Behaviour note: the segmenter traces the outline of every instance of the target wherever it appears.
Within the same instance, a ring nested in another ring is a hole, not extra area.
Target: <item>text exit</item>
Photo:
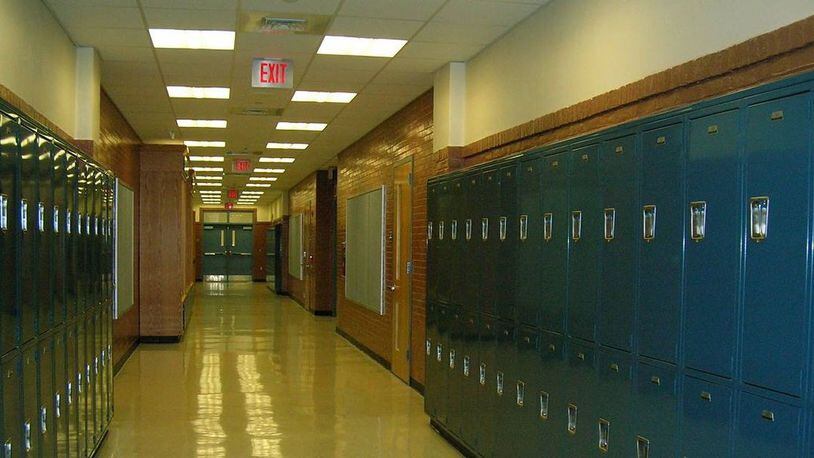
[[[290,60],[258,58],[253,61],[252,78],[252,86],[264,88],[293,88],[293,64]]]

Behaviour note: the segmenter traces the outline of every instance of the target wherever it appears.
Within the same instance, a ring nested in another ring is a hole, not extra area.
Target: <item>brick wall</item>
[[[434,153],[432,149],[433,129],[433,96],[431,90],[412,102],[339,154],[338,167],[336,235],[339,266],[337,273],[337,328],[386,361],[391,362],[392,342],[391,292],[386,293],[385,315],[380,316],[346,299],[344,294],[343,245],[345,238],[345,220],[346,202],[348,198],[384,185],[387,189],[386,234],[393,229],[393,207],[392,176],[394,166],[412,157],[414,164],[413,215],[412,227],[414,271],[412,282],[412,351],[411,378],[423,385],[424,379],[423,345],[425,333],[426,254],[426,183],[428,178],[448,170],[446,152]],[[391,283],[393,246],[389,241],[386,246],[386,282]]]
[[[313,220],[313,215],[316,205],[317,179],[316,172],[307,177],[295,186],[289,191],[290,205],[290,216],[302,214],[303,228],[302,239],[303,249],[307,251],[308,240],[311,236],[311,228],[309,224],[309,220]],[[307,301],[306,280],[306,276],[301,280],[292,275],[288,274],[288,280],[287,291],[292,298],[308,309]],[[284,261],[288,266],[288,257]]]

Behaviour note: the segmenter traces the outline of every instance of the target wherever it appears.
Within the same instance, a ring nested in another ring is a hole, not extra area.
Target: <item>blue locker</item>
[[[540,288],[540,275],[541,271],[540,250],[542,239],[542,211],[541,173],[543,166],[543,161],[539,156],[521,162],[518,174],[518,241],[515,266],[514,283],[517,319],[521,323],[534,326],[539,324]]]
[[[515,279],[515,267],[517,246],[519,237],[518,228],[517,201],[517,162],[513,162],[509,165],[503,166],[499,169],[500,191],[500,202],[497,217],[498,255],[496,259],[497,267],[496,301],[497,307],[497,314],[501,319],[515,320],[515,293],[513,287]]]
[[[544,158],[542,174],[542,221],[538,229],[543,235],[540,252],[541,256],[540,269],[540,326],[545,330],[563,333],[565,316],[564,312],[567,298],[568,232],[569,228],[568,193],[568,153],[562,152]]]
[[[598,173],[598,145],[590,145],[573,151],[570,155],[570,174],[569,178],[570,200],[570,213],[568,217],[569,235],[568,290],[568,334],[589,341],[595,340],[600,271],[599,265],[603,226]]]
[[[633,134],[603,142],[600,147],[599,168],[602,201],[601,218],[602,235],[601,264],[600,296],[598,315],[598,340],[600,344],[631,352],[634,320],[636,265],[635,253],[637,228],[639,217],[636,208],[636,166],[637,162],[636,139]]]
[[[564,390],[568,404],[562,414],[566,419],[565,456],[581,457],[596,454],[598,441],[597,428],[599,417],[599,405],[597,388],[596,351],[594,344],[579,341],[573,338],[569,340],[568,357],[568,367],[565,381],[566,385]]]
[[[0,208],[0,226],[4,226],[0,232],[0,255],[4,259],[13,261],[0,263],[0,355],[4,355],[16,346],[18,339],[18,332],[21,326],[18,299],[20,292],[19,280],[20,272],[18,267],[19,257],[17,242],[19,217],[19,201],[17,185],[19,173],[19,158],[16,141],[16,123],[10,118],[0,115]]]
[[[803,442],[803,418],[801,408],[790,403],[786,403],[742,391],[739,404],[737,426],[735,441],[735,457],[747,456],[781,458],[801,456]]]
[[[36,283],[38,275],[37,243],[38,239],[37,228],[38,188],[37,179],[37,160],[39,153],[36,134],[24,127],[17,125],[17,143],[19,147],[20,161],[20,191],[18,224],[22,235],[20,242],[20,319],[20,345],[30,341],[36,336],[37,300],[37,294],[39,287]]]
[[[681,300],[684,217],[685,212],[682,204],[683,138],[683,124],[674,124],[647,131],[642,134],[642,152],[640,172],[640,222],[641,226],[640,261],[638,276],[639,286],[639,317],[636,331],[639,338],[639,354],[666,362],[675,362],[677,358]]]
[[[487,170],[481,174],[481,200],[478,213],[476,217],[478,221],[475,225],[478,229],[481,245],[480,249],[482,268],[479,288],[480,292],[479,312],[493,315],[497,314],[497,294],[496,289],[500,287],[497,280],[497,258],[499,254],[499,214],[500,181],[498,170]]]
[[[635,456],[635,432],[632,424],[633,364],[631,354],[602,347],[599,351],[597,396],[598,396],[597,421],[595,427],[597,431],[596,446],[597,450],[613,457],[630,457]]]
[[[514,444],[514,456],[538,456],[544,437],[537,434],[539,418],[538,394],[541,386],[540,353],[541,331],[533,327],[527,326],[520,326],[517,337],[515,361],[515,372],[511,380],[510,394],[514,394],[513,418],[516,437]]]
[[[678,445],[677,438],[677,374],[674,366],[665,364],[639,362],[637,373],[633,417],[633,425],[636,436],[633,440],[636,447],[648,448],[650,456],[660,457],[674,455]]]
[[[496,445],[495,438],[495,432],[497,424],[497,404],[496,388],[497,360],[496,356],[497,340],[496,319],[492,316],[481,313],[479,323],[479,360],[477,368],[478,386],[477,404],[482,414],[478,418],[479,429],[478,436],[478,450],[485,456],[490,456],[494,454]]]
[[[38,191],[38,200],[36,204],[36,210],[37,220],[35,224],[36,230],[36,282],[37,324],[37,333],[42,334],[50,330],[53,325],[53,298],[54,290],[53,259],[53,161],[55,150],[50,140],[38,135],[36,138],[38,154],[36,175]]]
[[[810,215],[811,137],[812,121],[810,96],[805,93],[778,99],[754,103],[747,110],[746,139],[746,184],[747,230],[742,361],[742,379],[748,383],[796,396],[801,396],[807,341],[808,300],[806,293],[809,281],[807,271],[810,250],[808,236]]]
[[[732,389],[726,385],[710,382],[700,379],[686,376],[684,380],[682,419],[681,432],[682,432],[680,456],[695,457],[725,457],[731,455],[731,437],[733,402],[734,398]]]
[[[567,365],[564,354],[565,349],[562,335],[555,333],[543,331],[541,337],[539,359],[539,384],[531,389],[527,388],[526,398],[533,403],[535,421],[535,430],[536,444],[538,448],[537,456],[561,456],[564,451],[562,447],[564,440],[568,434],[567,429],[567,410],[569,401],[565,391],[567,386],[565,378]]]
[[[686,276],[684,340],[685,341],[685,366],[725,377],[733,376],[736,316],[740,267],[740,222],[742,207],[740,193],[740,165],[738,149],[739,111],[731,110],[692,119],[689,124],[689,142],[687,154],[687,200],[685,211],[689,217],[685,255],[685,272]]]
[[[67,164],[67,154],[64,148],[56,148],[53,165],[54,173],[54,183],[53,222],[52,233],[53,241],[53,270],[54,274],[53,311],[54,324],[58,325],[64,322],[67,316],[66,293],[66,240],[67,176],[66,168]]]
[[[36,420],[41,456],[46,457],[54,456],[56,452],[56,430],[54,404],[54,351],[53,336],[49,334],[41,337],[38,342],[37,355],[37,402],[35,406],[38,414]]]
[[[0,386],[2,393],[3,406],[2,411],[3,423],[3,447],[4,457],[24,456],[23,424],[22,388],[22,371],[20,354],[15,350],[2,357],[0,364],[2,371],[2,377],[0,377]]]

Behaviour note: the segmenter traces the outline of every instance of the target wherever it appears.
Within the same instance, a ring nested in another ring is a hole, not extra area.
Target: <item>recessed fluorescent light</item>
[[[276,130],[295,130],[316,131],[320,131],[324,130],[327,125],[326,123],[314,123],[292,122],[278,122],[276,126]]]
[[[277,181],[277,177],[250,177],[249,180],[252,181]]]
[[[251,191],[245,190],[247,191],[242,191],[241,195],[260,195],[264,194],[264,191]]]
[[[306,149],[309,145],[304,143],[283,143],[269,142],[266,147],[268,149],[285,149],[302,150]]]
[[[157,29],[149,29],[154,48],[193,49],[234,50],[235,31],[197,30]]]
[[[201,194],[202,198],[219,198],[221,194],[221,191],[209,190],[200,190],[199,193]]]
[[[265,163],[291,163],[295,162],[295,158],[289,157],[261,157],[258,162]]]
[[[321,45],[317,52],[319,54],[342,55],[380,57],[392,57],[397,54],[400,50],[407,42],[406,40],[394,39],[363,38],[339,36],[325,36]]]
[[[191,128],[227,128],[227,120],[204,120],[182,119],[178,119],[176,124],[180,127]]]
[[[284,173],[286,169],[270,168],[255,168],[254,171],[256,173]]]
[[[215,187],[222,186],[222,183],[202,182],[196,182],[195,185],[198,186],[202,186]]]
[[[224,156],[189,156],[188,159],[193,162],[224,162]]]
[[[168,86],[167,89],[169,97],[174,98],[186,98],[209,99],[230,99],[230,88],[220,87],[199,87],[177,86]]]
[[[257,183],[247,183],[246,186],[249,187],[255,187],[268,188],[272,186],[271,184]]]
[[[210,181],[218,181],[223,180],[223,176],[204,176],[196,175],[195,179],[197,180]]]
[[[226,145],[225,141],[212,141],[190,140],[184,141],[184,145],[190,147],[225,147]]]
[[[192,167],[188,167],[187,170],[190,170],[198,172],[223,172],[223,168],[221,167],[210,167],[198,166],[194,166]]]
[[[296,91],[292,98],[293,102],[341,103],[349,103],[358,94],[353,92],[332,92],[310,91]]]

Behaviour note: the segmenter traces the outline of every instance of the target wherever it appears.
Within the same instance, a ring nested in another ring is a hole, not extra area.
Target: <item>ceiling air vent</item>
[[[232,108],[231,113],[235,115],[250,116],[282,116],[283,108],[274,108],[252,107],[242,107],[240,108]]]
[[[299,18],[279,18],[266,16],[261,19],[260,31],[265,32],[281,32],[302,33],[307,30],[307,20]]]
[[[271,34],[299,34],[324,35],[330,20],[332,16],[294,13],[282,17],[266,12],[249,11],[241,13],[241,31],[246,32],[255,32]]]

